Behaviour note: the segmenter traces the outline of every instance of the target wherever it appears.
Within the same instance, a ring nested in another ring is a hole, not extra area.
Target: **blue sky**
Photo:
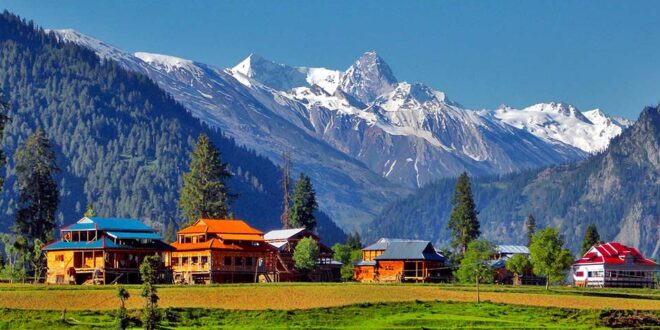
[[[399,80],[422,82],[446,92],[449,98],[472,108],[494,108],[501,104],[520,107],[538,102],[562,101],[574,104],[583,110],[599,107],[605,112],[636,119],[643,106],[657,104],[660,100],[660,1],[450,1],[224,1],[54,1],[2,0],[1,6],[46,28],[73,28],[129,51],[145,51],[179,56],[222,67],[232,66],[252,52],[275,61],[298,66],[322,66],[344,70],[364,51],[375,50],[389,63]]]

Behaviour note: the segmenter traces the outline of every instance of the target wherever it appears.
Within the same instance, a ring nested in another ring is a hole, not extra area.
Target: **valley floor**
[[[571,329],[605,327],[612,310],[627,310],[623,314],[635,313],[633,319],[641,318],[636,313],[660,322],[660,291],[649,289],[580,289],[564,287],[553,288],[548,293],[541,287],[484,286],[480,297],[486,303],[476,304],[474,287],[454,285],[413,285],[325,284],[272,284],[266,285],[167,286],[159,287],[159,305],[162,309],[166,328],[439,328],[463,327],[474,328],[522,328],[547,327]],[[114,311],[119,305],[115,286],[62,286],[0,285],[0,329],[31,328],[114,328]],[[134,320],[133,326],[139,326],[139,310],[142,306],[139,286],[128,286],[131,296],[127,303]],[[63,309],[66,309],[65,321],[61,321]]]

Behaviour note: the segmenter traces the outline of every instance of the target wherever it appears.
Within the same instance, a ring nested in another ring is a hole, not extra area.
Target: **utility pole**
[[[282,224],[282,229],[289,229],[290,207],[290,194],[289,196],[290,185],[291,177],[290,179],[291,167],[291,156],[289,151],[285,151],[282,153],[283,161],[283,171],[282,175],[283,195],[283,212],[280,219]]]

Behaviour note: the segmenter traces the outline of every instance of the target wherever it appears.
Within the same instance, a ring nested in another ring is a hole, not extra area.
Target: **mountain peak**
[[[140,52],[136,52],[134,56],[145,62],[153,66],[158,67],[164,69],[169,72],[181,69],[194,72],[199,71],[193,61],[173,56],[152,53]]]
[[[239,73],[259,83],[277,90],[289,90],[295,87],[305,86],[309,85],[306,80],[307,76],[304,70],[275,62],[265,58],[252,52],[248,57],[232,68],[231,71],[235,73]]]
[[[360,56],[347,70],[342,76],[340,82],[340,88],[346,92],[354,96],[364,103],[369,103],[375,100],[379,96],[394,89],[398,81],[397,80],[388,64],[374,51],[369,51]]]

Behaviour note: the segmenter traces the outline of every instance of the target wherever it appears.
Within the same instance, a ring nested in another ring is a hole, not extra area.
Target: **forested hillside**
[[[596,224],[602,239],[619,241],[639,248],[648,256],[657,258],[660,254],[660,161],[660,108],[650,108],[644,110],[635,124],[613,140],[607,150],[586,160],[571,164],[499,177],[473,179],[473,188],[483,236],[498,243],[525,244],[524,221],[528,214],[533,214],[537,221],[537,228],[548,226],[558,227],[575,253],[579,250],[579,246],[588,224]],[[382,236],[410,237],[430,239],[448,247],[449,235],[447,228],[455,180],[439,180],[421,189],[416,193],[387,207],[378,220],[380,224],[364,235],[371,239]]]
[[[205,132],[221,151],[223,159],[235,175],[230,182],[230,189],[239,196],[232,209],[238,218],[244,218],[256,227],[265,230],[279,227],[281,191],[279,187],[280,169],[267,159],[238,145],[218,132],[203,125],[145,76],[126,71],[112,61],[101,61],[94,52],[74,44],[59,42],[56,37],[5,11],[0,18],[0,93],[12,106],[3,145],[8,157],[6,172],[7,179],[0,196],[0,231],[7,231],[14,217],[16,192],[12,155],[28,134],[41,126],[53,143],[61,170],[58,177],[61,199],[58,215],[59,225],[79,220],[88,203],[93,203],[96,212],[101,216],[138,217],[159,227],[182,221],[177,206],[182,173],[187,170],[190,152],[198,136]],[[338,240],[343,234],[325,215],[320,214],[319,230],[327,241]]]

